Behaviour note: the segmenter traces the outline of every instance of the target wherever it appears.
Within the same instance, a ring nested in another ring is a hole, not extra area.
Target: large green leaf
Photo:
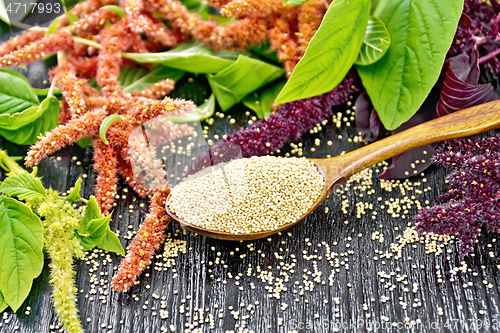
[[[357,59],[355,62],[356,65],[369,65],[374,63],[384,56],[390,45],[391,41],[390,36],[385,26],[381,20],[374,16],[370,16],[361,49]]]
[[[176,81],[181,79],[185,72],[181,70],[176,69],[163,66],[158,66],[149,71],[141,67],[126,66],[120,72],[119,81],[122,87],[122,90],[125,94],[144,89],[162,80],[169,79]]]
[[[283,87],[287,81],[282,81],[262,91],[259,91],[249,95],[242,100],[243,104],[255,112],[258,118],[267,118],[271,113],[271,105],[275,102],[276,98]]]
[[[40,105],[34,108],[38,109],[34,112],[39,116],[30,122],[16,129],[5,129],[0,127],[0,136],[2,136],[9,141],[21,145],[30,145],[35,143],[40,134],[44,134],[57,126],[59,118],[59,113],[60,109],[59,100],[52,96],[45,99]],[[27,111],[31,114],[32,111]],[[21,120],[25,121],[26,119]]]
[[[235,63],[215,75],[209,75],[208,80],[214,94],[222,110],[225,111],[241,101],[246,96],[256,90],[277,79],[285,74],[282,68],[271,65],[265,62],[242,55],[240,55]]]
[[[16,311],[28,295],[31,288],[33,279],[37,277],[41,272],[43,267],[43,228],[40,219],[26,206],[22,203],[14,199],[1,196],[0,201],[0,291],[3,295],[5,300],[14,311]]]
[[[21,78],[19,73],[15,74],[12,70],[0,70],[0,114],[12,114],[23,111],[28,108],[36,105],[40,102],[30,85],[24,77]]]
[[[303,57],[297,65],[289,80],[277,98],[278,104],[316,96],[330,91],[340,83],[352,66],[358,55],[362,44],[369,16],[371,0],[340,0],[332,3],[329,7],[317,32],[311,40]]]
[[[359,66],[358,71],[363,83],[382,122],[388,130],[394,130],[413,116],[423,103],[439,76],[446,55],[454,36],[458,21],[461,15],[463,6],[463,0],[442,0],[438,1],[420,0],[381,0],[378,5],[374,14],[384,22],[391,37],[391,45],[385,56],[370,66]]]
[[[218,72],[232,64],[236,58],[238,54],[233,52],[226,52],[218,54],[214,52],[211,48],[195,40],[190,40],[180,44],[176,47],[166,52],[146,53],[122,53],[123,57],[134,61],[138,63],[154,63],[186,71],[192,73],[214,73]]]
[[[12,175],[7,177],[0,185],[0,192],[6,195],[16,197],[22,200],[43,199],[47,197],[46,192],[41,182],[38,178],[31,174],[26,172]]]

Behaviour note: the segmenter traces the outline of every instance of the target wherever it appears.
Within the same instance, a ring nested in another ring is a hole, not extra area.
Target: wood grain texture
[[[187,241],[188,252],[175,259],[176,265],[165,271],[154,270],[155,264],[164,259],[157,259],[139,280],[139,284],[126,293],[111,292],[110,281],[121,259],[109,253],[110,265],[101,264],[108,254],[97,252],[90,258],[77,265],[80,312],[87,333],[161,332],[161,326],[181,333],[197,320],[195,308],[202,308],[205,318],[213,317],[213,331],[208,322],[197,326],[203,332],[237,331],[242,326],[256,332],[332,332],[336,328],[343,332],[388,332],[496,332],[500,323],[500,300],[498,296],[498,242],[491,242],[492,234],[482,237],[473,257],[464,259],[471,271],[459,272],[451,283],[449,270],[461,263],[456,244],[448,245],[441,256],[426,255],[423,245],[403,249],[403,259],[381,259],[378,251],[385,252],[411,219],[393,218],[380,208],[379,196],[383,201],[402,197],[397,192],[384,192],[375,179],[375,194],[361,198],[360,191],[347,190],[344,195],[349,204],[347,215],[341,213],[341,196],[333,192],[310,217],[281,235],[248,242],[229,242],[210,239],[187,232],[174,237]],[[58,332],[58,324],[51,307],[48,272],[45,268],[28,299],[16,315],[7,312],[8,323],[1,319],[0,333],[39,333]],[[94,176],[90,173],[92,151],[74,147],[60,152],[61,160],[45,159],[39,168],[45,185],[61,190],[67,189],[84,173],[90,174],[83,184],[84,196],[92,195]],[[316,135],[307,135],[302,144],[309,157],[320,158],[361,147],[361,143],[348,143],[345,138],[355,135],[354,128],[338,128],[328,123],[319,135],[323,144],[310,154]],[[125,196],[114,209],[111,228],[120,230],[122,243],[126,246],[131,241],[123,239],[131,224],[136,231],[146,212],[146,207],[138,207],[142,201],[120,186],[118,193]],[[444,170],[434,167],[426,172],[427,184],[432,190],[419,195],[412,191],[406,193],[431,202],[444,190]],[[276,280],[271,284],[262,281],[255,273],[257,266],[272,273],[274,278],[286,278],[279,273],[286,272],[290,279],[282,284],[288,289],[280,293],[280,299],[270,298],[268,288],[276,288]],[[362,324],[361,320],[383,323],[386,317],[390,323],[405,323],[405,318],[422,321],[422,325],[409,329],[388,325],[379,327]],[[372,203],[378,215],[374,221],[369,213],[357,220],[355,205],[360,202]],[[325,258],[325,243],[337,254],[339,268],[329,284],[328,278],[336,261]],[[210,133],[222,134],[230,129],[227,119],[216,121]],[[312,282],[313,290],[306,290],[304,280],[313,281],[314,263],[322,274],[319,280],[326,284]],[[406,277],[407,285],[397,282],[396,275],[382,281],[379,272],[394,273]],[[371,234],[376,231],[384,233],[384,244],[371,240]],[[161,319],[160,313],[162,297],[169,318]],[[294,265],[294,273],[283,269],[282,263]],[[97,285],[91,283],[91,274],[98,274]],[[421,302],[421,307],[412,307],[415,297]],[[230,306],[239,313],[237,321],[231,313]],[[415,294],[411,291],[413,282],[419,285]],[[174,224],[167,229],[173,234],[178,226]],[[75,155],[83,165],[78,165],[71,159]],[[331,147],[325,144],[328,138],[335,142]],[[24,314],[29,305],[32,309],[29,317]],[[98,293],[89,296],[92,285]],[[389,292],[388,282],[397,287]],[[304,258],[304,252],[317,258]],[[282,303],[289,304],[285,310],[281,310]],[[218,257],[225,265],[215,264]],[[438,272],[444,281],[438,284]],[[416,211],[414,207],[408,215],[413,216]],[[247,277],[249,264],[253,270]],[[253,313],[246,308],[253,304]],[[489,328],[484,327],[487,319],[490,323]],[[129,205],[136,207],[130,214]],[[341,134],[344,140],[335,139]],[[247,256],[240,260],[241,253]],[[382,302],[383,295],[388,301]],[[492,259],[489,250],[495,255]]]

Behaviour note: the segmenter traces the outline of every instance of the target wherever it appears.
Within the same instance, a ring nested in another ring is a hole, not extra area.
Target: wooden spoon
[[[474,135],[500,127],[500,100],[498,100],[462,110],[421,124],[343,155],[325,159],[307,159],[316,165],[319,171],[325,177],[325,185],[320,195],[308,211],[296,221],[283,225],[277,229],[247,234],[235,234],[205,229],[189,223],[178,217],[167,209],[167,213],[183,227],[194,232],[205,236],[219,239],[236,241],[263,238],[284,230],[296,224],[312,213],[331,192],[341,183],[362,170],[387,159],[421,146],[445,140]]]

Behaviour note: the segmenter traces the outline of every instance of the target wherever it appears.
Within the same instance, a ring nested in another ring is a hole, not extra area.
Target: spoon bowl
[[[187,222],[173,213],[166,207],[167,214],[184,228],[207,237],[225,240],[237,241],[258,239],[270,236],[297,224],[314,211],[335,188],[353,175],[382,161],[418,147],[441,141],[473,135],[500,128],[500,100],[498,100],[462,110],[418,125],[343,155],[325,159],[307,159],[314,163],[324,178],[325,184],[317,199],[307,212],[295,221],[282,225],[276,229],[246,234],[236,234],[206,229]]]

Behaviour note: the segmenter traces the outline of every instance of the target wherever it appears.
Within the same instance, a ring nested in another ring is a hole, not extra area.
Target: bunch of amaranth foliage
[[[432,233],[444,235],[454,235],[458,238],[462,255],[467,255],[476,243],[482,228],[489,232],[500,232],[500,136],[493,137],[483,138],[465,138],[439,143],[436,147],[437,154],[432,158],[435,163],[453,171],[445,178],[450,186],[447,192],[438,197],[439,204],[434,206],[421,209],[415,219],[417,231],[424,233]]]
[[[175,82],[166,79],[135,93],[123,93],[118,80],[120,70],[126,65],[137,65],[124,57],[125,52],[138,53],[165,51],[188,39],[194,38],[218,50],[246,49],[267,41],[283,63],[288,77],[304,53],[310,40],[318,28],[329,4],[329,0],[311,0],[299,6],[286,5],[282,0],[210,1],[211,5],[218,8],[221,14],[234,18],[235,22],[220,27],[214,19],[204,20],[200,15],[191,12],[178,0],[124,0],[119,3],[114,0],[89,0],[79,3],[71,9],[72,19],[64,14],[57,23],[57,30],[49,32],[43,28],[33,29],[0,45],[0,67],[20,65],[40,60],[48,55],[57,53],[58,64],[50,71],[52,84],[61,90],[63,98],[59,126],[42,137],[29,151],[25,162],[26,166],[34,166],[47,156],[86,137],[94,140],[94,170],[97,174],[95,193],[100,209],[106,214],[113,206],[119,174],[143,198],[149,192],[137,183],[130,161],[128,137],[137,126],[166,113],[182,114],[195,108],[192,102],[165,97],[174,87]],[[113,282],[114,290],[127,290],[149,262],[164,237],[164,231],[169,220],[165,215],[164,202],[169,186],[165,180],[164,187],[153,190],[149,214],[132,243],[130,250]],[[312,100],[301,105],[285,106],[278,117],[284,124],[296,122],[298,111],[307,119],[307,112],[317,112],[308,107]],[[112,123],[107,133],[108,145],[99,139],[99,130],[103,121],[111,115],[119,115],[122,119]],[[192,131],[191,127],[164,123],[172,140]],[[276,133],[276,127],[262,125],[262,133],[271,136]],[[238,143],[254,145],[252,137],[242,134]],[[102,6],[121,5],[125,16],[114,10]],[[95,78],[100,90],[95,89],[88,81]],[[328,116],[327,112],[313,118],[318,122]],[[304,130],[298,130],[294,136],[300,135]],[[79,19],[72,23],[74,17]]]

